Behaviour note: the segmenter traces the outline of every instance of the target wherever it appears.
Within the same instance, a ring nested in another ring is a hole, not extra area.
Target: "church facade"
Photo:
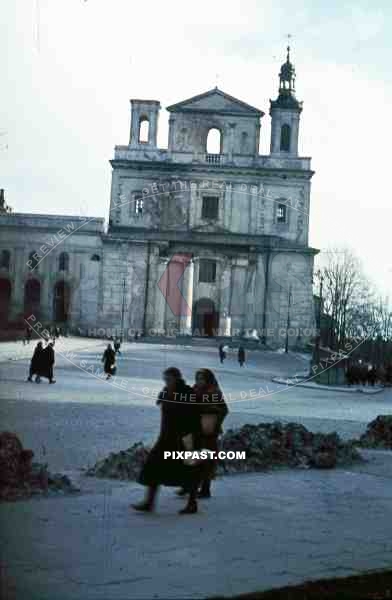
[[[1,244],[0,289],[2,319],[17,319],[29,313],[36,314],[44,322],[60,322],[91,335],[110,329],[156,335],[249,336],[264,339],[270,346],[279,346],[290,329],[290,345],[301,345],[315,335],[312,286],[313,258],[317,251],[308,245],[311,171],[310,158],[298,156],[299,127],[302,104],[295,96],[295,71],[288,55],[281,69],[278,98],[270,103],[271,129],[270,155],[259,155],[262,111],[225,93],[217,88],[169,107],[169,136],[167,149],[158,148],[157,140],[160,103],[155,100],[131,100],[131,122],[129,144],[115,147],[113,165],[108,229],[102,219],[2,213],[0,217]]]

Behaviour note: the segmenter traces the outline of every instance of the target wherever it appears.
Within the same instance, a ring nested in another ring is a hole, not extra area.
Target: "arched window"
[[[3,250],[1,251],[0,260],[0,268],[4,269],[9,270],[10,266],[10,259],[11,255],[9,251],[7,250]]]
[[[27,316],[32,315],[39,316],[41,295],[41,287],[40,282],[36,279],[28,279],[25,284],[24,297],[24,314]]]
[[[220,130],[216,128],[211,128],[207,134],[206,149],[207,154],[221,154],[222,150],[222,135]]]
[[[148,118],[144,116],[140,118],[139,125],[139,143],[148,143],[149,139],[149,122]]]
[[[32,251],[29,255],[29,259],[27,264],[31,271],[32,270],[36,270],[37,272],[40,260],[36,251]]]
[[[64,252],[62,252],[59,256],[59,271],[69,271],[69,257],[68,253]]]
[[[9,313],[11,294],[11,284],[9,280],[4,278],[0,278],[0,323],[8,322],[7,321],[9,317]]]
[[[281,151],[289,152],[290,151],[291,139],[291,128],[288,124],[284,124],[281,129],[280,148]]]

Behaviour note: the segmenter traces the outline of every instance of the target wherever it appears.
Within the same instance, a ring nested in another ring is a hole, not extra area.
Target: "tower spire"
[[[286,61],[281,66],[279,74],[279,92],[277,100],[275,102],[282,107],[291,108],[301,108],[302,103],[297,100],[295,90],[296,71],[290,56],[292,48],[289,43],[286,48]]]
[[[291,61],[291,48],[289,42],[286,48],[287,53],[285,62],[281,66],[279,74],[279,88],[278,99],[270,101],[271,129],[271,154],[275,154],[297,156],[298,152],[299,123],[300,114],[302,110],[302,102],[297,100],[295,92],[295,81],[296,75],[294,66]]]
[[[279,88],[279,92],[288,95],[295,95],[295,81],[296,75],[294,66],[290,60],[290,44],[287,47],[287,53],[286,62],[282,64],[279,76],[280,82]]]

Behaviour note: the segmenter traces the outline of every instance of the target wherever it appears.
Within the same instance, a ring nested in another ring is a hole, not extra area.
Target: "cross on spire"
[[[286,36],[288,41],[287,48],[287,62],[290,62],[290,40],[292,39],[292,35],[290,33]]]

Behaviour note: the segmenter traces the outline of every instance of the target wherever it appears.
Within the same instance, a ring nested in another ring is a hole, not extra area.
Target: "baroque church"
[[[273,347],[280,346],[289,329],[289,345],[302,345],[315,335],[312,286],[313,260],[317,251],[308,245],[311,171],[311,158],[298,156],[299,129],[302,106],[295,93],[295,71],[288,47],[286,60],[280,69],[278,97],[270,101],[271,135],[269,155],[259,155],[262,111],[216,88],[168,107],[169,119],[168,148],[158,148],[157,139],[160,104],[157,100],[131,99],[131,121],[129,143],[114,149],[108,228],[102,218],[75,217],[8,212],[2,196],[0,211],[0,319],[11,328],[32,314],[44,324],[58,324],[87,335],[102,335],[110,329],[128,336],[137,331],[142,335],[248,336],[260,339]]]

